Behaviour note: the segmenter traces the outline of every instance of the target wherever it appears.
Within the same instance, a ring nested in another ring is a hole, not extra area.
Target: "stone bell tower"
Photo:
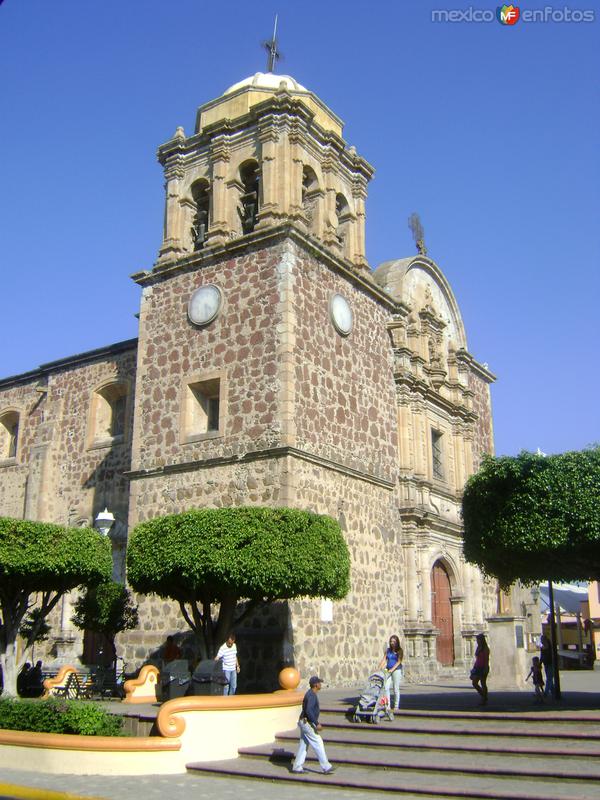
[[[165,170],[167,196],[164,237],[159,256],[160,265],[214,245],[222,245],[242,235],[287,221],[292,222],[356,268],[365,268],[365,202],[368,182],[373,173],[372,167],[342,140],[342,122],[318,97],[288,76],[259,73],[234,85],[220,97],[198,108],[194,135],[186,137],[182,128],[178,128],[173,138],[159,148],[158,157]]]
[[[165,232],[156,265],[132,277],[143,287],[139,328],[129,527],[142,520],[195,507],[250,505],[287,506],[329,515],[339,520],[353,557],[352,594],[325,613],[319,601],[286,601],[269,612],[266,636],[260,629],[238,630],[239,647],[248,647],[255,675],[245,670],[246,688],[259,688],[283,661],[293,660],[304,675],[339,662],[350,626],[361,640],[384,637],[402,603],[399,580],[382,596],[379,591],[386,564],[369,554],[396,538],[397,422],[392,356],[387,326],[397,304],[373,280],[365,258],[365,197],[373,168],[342,139],[342,121],[317,97],[290,77],[257,73],[198,109],[195,133],[187,138],[182,129],[157,152],[166,176]],[[177,608],[168,619],[149,597],[147,619],[161,618],[160,632],[184,628]],[[345,661],[337,681],[357,681],[365,668],[359,650]],[[131,633],[145,649],[160,645],[159,632]],[[355,619],[358,607],[374,608],[378,623]]]

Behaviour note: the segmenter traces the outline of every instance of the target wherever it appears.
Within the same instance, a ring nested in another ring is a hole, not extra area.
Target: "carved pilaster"
[[[272,115],[260,120],[258,137],[261,145],[261,201],[259,205],[257,228],[262,228],[276,223],[282,215],[282,207],[279,202],[283,200],[281,196],[283,190],[282,181],[278,181],[279,174],[287,165],[284,152],[285,148],[280,142],[280,135],[276,121]]]
[[[163,241],[159,251],[158,264],[177,258],[183,251],[181,239],[182,233],[180,210],[180,202],[181,184],[184,174],[183,152],[179,151],[168,158],[165,164],[165,207],[163,231]]]
[[[226,186],[227,170],[230,157],[229,135],[223,134],[212,139],[210,150],[210,159],[212,194],[208,240],[209,244],[224,244],[229,237],[231,230],[230,212],[228,208],[229,202]]]

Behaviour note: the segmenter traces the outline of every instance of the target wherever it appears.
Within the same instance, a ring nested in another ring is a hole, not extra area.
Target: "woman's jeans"
[[[223,695],[233,695],[236,693],[237,685],[237,670],[232,670],[230,671],[224,670],[224,676],[229,682],[223,686]]]
[[[384,688],[390,697],[390,705],[392,705],[390,688],[392,687],[395,701],[394,708],[400,708],[400,685],[402,681],[402,667],[398,667],[391,673],[387,673],[385,680]]]
[[[545,696],[549,696],[553,695],[554,687],[554,673],[552,664],[544,664],[546,683],[544,691]]]

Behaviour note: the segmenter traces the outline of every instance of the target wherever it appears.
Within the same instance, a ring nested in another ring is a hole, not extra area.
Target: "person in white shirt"
[[[235,695],[237,686],[237,676],[240,671],[240,667],[237,657],[236,639],[235,634],[230,632],[226,641],[220,648],[214,660],[217,661],[222,660],[223,671],[228,683],[223,686],[223,695]]]

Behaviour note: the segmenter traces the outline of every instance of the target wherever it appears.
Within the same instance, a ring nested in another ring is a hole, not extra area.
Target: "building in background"
[[[127,534],[140,520],[193,507],[250,504],[296,507],[334,516],[342,526],[352,557],[351,592],[343,602],[301,601],[275,604],[237,633],[247,688],[271,682],[282,662],[293,660],[303,674],[321,673],[331,685],[355,684],[378,658],[391,632],[401,634],[408,676],[431,679],[447,666],[466,671],[473,657],[475,636],[498,609],[496,586],[463,560],[460,512],[461,489],[483,454],[494,451],[489,387],[495,376],[469,352],[461,315],[449,284],[420,241],[417,256],[389,260],[372,271],[365,254],[365,201],[373,167],[342,139],[342,121],[320,99],[289,76],[257,73],[199,108],[194,131],[188,136],[181,127],[157,152],[167,181],[164,234],[156,265],[132,276],[141,288],[139,338],[44,365],[28,373],[0,381],[0,514],[70,524],[91,524],[106,507],[117,519],[111,531],[117,578],[123,579]],[[129,662],[139,665],[156,654],[165,634],[185,630],[177,608],[163,600],[141,597],[141,627],[121,636],[119,647]],[[66,599],[54,622],[53,654],[66,658],[82,652]]]

